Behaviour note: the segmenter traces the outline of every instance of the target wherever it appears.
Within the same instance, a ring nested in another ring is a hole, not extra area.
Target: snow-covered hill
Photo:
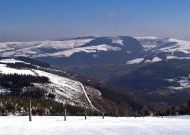
[[[178,40],[179,39],[169,38],[149,37],[135,37],[141,44],[143,47],[145,51],[137,58],[131,62],[131,61],[126,63],[129,64],[133,64],[133,61],[140,60],[144,59],[141,63],[155,62],[163,60],[176,59],[190,59],[190,41]]]
[[[105,44],[101,44],[97,45],[95,44],[91,46],[88,46],[84,47],[82,46],[93,40],[93,38],[86,38],[82,39],[69,39],[62,41],[52,41],[48,40],[46,41],[42,41],[22,42],[8,42],[0,43],[0,52],[1,56],[5,57],[14,56],[19,56],[46,57],[69,57],[75,53],[81,52],[92,53],[90,52],[103,51],[107,51],[111,50],[115,51],[120,50],[122,49],[118,47],[113,47],[109,45]],[[114,44],[115,43],[121,43],[122,45],[122,41],[118,42],[117,42],[118,40],[113,39]]]
[[[1,64],[0,65],[0,71],[1,75],[8,74],[16,74],[25,75],[40,76],[44,76],[49,78],[50,83],[34,83],[34,86],[46,90],[47,94],[50,93],[55,95],[55,100],[59,102],[66,103],[70,103],[68,104],[74,105],[87,106],[94,109],[98,111],[93,105],[90,99],[89,98],[86,90],[82,83],[81,83],[77,81],[73,80],[50,73],[36,69],[17,69],[9,67],[7,67],[6,63],[10,63],[21,62],[23,61],[20,61],[12,59],[2,59],[4,60],[0,60]],[[93,96],[101,96],[101,93],[97,90],[92,88],[90,89],[93,89]],[[0,88],[0,91],[3,92],[10,92],[8,89]]]
[[[57,56],[64,55],[68,58],[71,54],[78,51],[72,50],[74,48],[75,48],[79,47],[91,41],[92,39],[93,38],[88,38],[86,39],[79,39],[73,40],[75,39],[69,39],[65,41],[51,41],[49,40],[45,41],[41,41],[23,42],[8,42],[0,43],[0,50],[1,56],[5,57],[14,56],[26,56],[41,57],[50,56],[48,55]],[[54,53],[52,55],[52,52],[56,52]],[[69,50],[71,49],[72,51],[72,52],[70,51]],[[78,50],[79,52],[81,51],[79,50]],[[70,52],[70,54],[69,56],[69,52]],[[65,51],[63,51],[64,49]],[[66,51],[67,49],[68,51]],[[84,50],[85,52],[85,49]]]

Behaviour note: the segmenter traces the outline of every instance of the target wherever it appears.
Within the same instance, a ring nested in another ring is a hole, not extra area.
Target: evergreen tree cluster
[[[8,74],[6,75],[1,75],[0,78],[0,86],[7,89],[10,89],[12,95],[20,96],[24,96],[29,97],[29,95],[35,98],[39,98],[44,96],[43,95],[45,94],[45,91],[42,89],[36,87],[32,87],[34,86],[33,83],[47,83],[49,82],[49,78],[42,76],[38,76],[26,75],[12,74]],[[25,87],[29,89],[29,91],[24,91],[24,93],[22,89]]]
[[[9,59],[11,57],[1,57],[0,55],[0,60],[5,59]]]
[[[74,106],[67,104],[68,105],[63,105],[63,104],[50,99],[32,99],[32,115],[41,115],[39,116],[46,115],[54,115],[52,116],[59,115],[63,115],[64,111],[64,107],[68,108],[67,109],[67,115],[71,115],[75,116],[80,115],[84,115],[84,108],[78,106]],[[11,115],[9,114],[16,115],[28,115],[29,107],[29,101],[31,98],[22,97],[18,97],[7,95],[1,95],[0,98],[0,115]],[[93,112],[92,110],[91,112]]]
[[[103,97],[111,100],[112,101],[113,101],[118,104],[126,106],[126,105],[129,106],[135,110],[132,111],[137,110],[138,110],[142,108],[144,102],[140,99],[138,99],[132,96],[127,95],[124,93],[119,92],[115,90],[110,90],[110,88],[109,87],[99,86],[92,86],[94,87],[100,91],[102,96]]]
[[[37,67],[30,64],[26,64],[21,62],[17,62],[13,63],[7,63],[7,66],[12,68],[21,69],[37,69]]]

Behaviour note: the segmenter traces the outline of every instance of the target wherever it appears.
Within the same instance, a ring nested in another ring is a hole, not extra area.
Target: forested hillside
[[[48,68],[50,67],[50,64],[36,60],[28,57],[19,56],[21,57],[17,57],[17,59],[25,62],[30,63],[34,65],[40,66]]]
[[[142,91],[147,92],[155,91],[161,89],[165,89],[170,86],[180,86],[179,83],[175,82],[170,82],[166,79],[172,79],[182,77],[188,77],[190,73],[190,69],[189,68],[190,64],[190,60],[170,60],[166,61],[162,61],[150,64],[147,65],[134,71],[124,75],[124,76],[112,79],[113,80],[110,80],[111,83],[122,87],[129,88]]]

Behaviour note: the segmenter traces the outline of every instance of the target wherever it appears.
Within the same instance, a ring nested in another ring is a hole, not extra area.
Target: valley
[[[189,55],[190,45],[190,41],[184,41],[171,38],[145,37],[137,37],[119,36],[117,37],[84,37],[69,39],[64,39],[52,41],[12,42],[7,42],[1,43],[1,74],[11,74],[9,73],[27,74],[35,76],[43,76],[49,78],[49,83],[33,83],[33,87],[45,90],[46,95],[51,95],[56,102],[78,106],[88,106],[93,110],[105,111],[105,107],[108,114],[114,114],[114,110],[110,105],[120,108],[120,112],[125,109],[130,110],[130,114],[134,114],[135,110],[141,110],[145,104],[151,109],[156,111],[182,105],[186,103],[190,96],[189,76],[190,72],[189,68],[190,62]],[[14,69],[24,66],[18,63],[31,63],[35,66],[25,66],[22,70]],[[2,92],[6,90],[5,88],[1,88]],[[16,66],[10,63],[17,63]],[[36,64],[40,66],[35,67]]]

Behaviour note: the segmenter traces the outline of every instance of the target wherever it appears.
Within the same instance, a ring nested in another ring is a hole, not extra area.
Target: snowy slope
[[[30,70],[26,70],[24,69],[20,70],[12,68],[7,67],[5,64],[0,64],[0,73],[5,74],[16,74],[14,73],[19,74],[32,75],[36,75]]]
[[[139,64],[142,60],[143,62],[144,58],[137,58],[133,60],[127,62],[127,64]]]
[[[69,57],[73,54],[79,52],[84,52],[89,53],[99,51],[106,51],[110,50],[117,51],[122,49],[118,47],[114,47],[107,44],[100,44],[95,46],[85,47],[81,47],[84,45],[87,43],[88,43],[94,39],[92,38],[83,38],[81,39],[69,39],[62,41],[49,41],[51,40],[46,41],[42,41],[22,42],[6,42],[0,43],[0,52],[1,56],[5,57],[14,56],[21,56],[40,57],[50,57],[48,56],[57,57]],[[113,39],[113,43],[117,43],[122,45],[122,41],[119,39]]]
[[[52,117],[48,116],[41,117],[37,116],[32,117],[32,122],[29,122],[27,116],[4,116],[0,118],[0,134],[3,135],[21,135],[19,134],[26,135],[53,135],[51,134],[59,135],[90,135],[189,135],[190,131],[190,116],[183,116],[170,118],[146,117],[145,118],[139,117],[136,118],[132,117],[126,118],[128,117],[117,117],[119,118],[111,117],[106,117],[103,120],[102,117],[87,117],[87,120],[84,119],[84,117],[72,117],[68,116],[65,122],[63,116],[57,116]]]
[[[112,43],[116,43],[122,45],[123,45],[123,40],[119,37],[112,37],[111,40],[112,38]]]
[[[141,44],[144,48],[145,50],[146,51],[147,51],[157,46],[158,44],[156,40],[156,37],[152,36],[153,37],[135,37]]]
[[[51,53],[39,54],[32,57],[48,57],[46,56],[50,57],[48,56],[57,57],[69,57],[75,53],[79,52],[94,53],[98,51],[106,51],[110,50],[117,51],[122,49],[118,47],[112,47],[108,45],[104,44],[100,44],[102,45],[95,46],[85,47],[75,48],[59,51],[58,51],[54,53]]]
[[[0,59],[0,63],[10,63],[23,62],[23,61],[12,59],[2,59],[1,61]]]
[[[164,52],[171,52],[180,51],[185,53],[189,53],[190,47],[190,41],[179,40],[177,39],[171,38],[167,38],[151,37],[136,37],[136,38],[142,45],[145,49],[145,50],[149,50],[152,49],[152,51],[159,51],[157,50]],[[174,43],[172,44],[167,44],[169,43]]]
[[[145,63],[150,62],[155,62],[163,60],[176,59],[190,59],[190,41],[178,40],[179,39],[169,38],[151,37],[135,37],[141,44],[144,48],[145,51],[143,56],[143,54],[141,55],[143,59],[144,57]]]
[[[158,57],[154,57],[152,60],[152,62],[157,62],[163,60]]]
[[[30,70],[24,69],[16,69],[7,67],[6,64],[0,64],[0,73],[5,74],[21,74],[37,76],[44,76],[49,78],[50,83],[41,84],[37,83],[33,84],[37,87],[40,87],[44,89],[49,93],[52,93],[56,95],[56,96],[55,100],[59,102],[66,103],[68,103],[72,105],[76,105],[87,106],[92,108],[98,111],[92,104],[84,87],[82,83],[63,77],[53,74],[39,70],[34,69]],[[3,59],[5,60],[1,60],[1,62],[8,63],[14,63],[19,61],[12,59]],[[3,92],[7,90],[1,89],[2,93]]]
[[[91,107],[96,110],[98,111],[92,104],[91,100],[90,100],[86,91],[82,83],[63,77],[42,71],[38,70],[33,70],[34,73],[40,75],[38,76],[43,76],[48,77],[51,83],[49,84],[35,84],[39,87],[45,87],[48,92],[53,93],[56,95],[56,100],[60,102],[67,103],[74,105],[81,105],[86,106],[84,105]]]
[[[34,56],[34,57],[39,54],[44,53],[43,49],[48,50],[56,50],[54,51],[64,50],[73,49],[71,48],[79,47],[91,41],[92,39],[93,38],[88,38],[86,39],[74,39],[63,41],[49,41],[51,40],[45,41],[41,41],[23,42],[6,42],[0,43],[0,52],[1,56],[5,57],[12,56]],[[47,54],[48,56],[48,53]]]

